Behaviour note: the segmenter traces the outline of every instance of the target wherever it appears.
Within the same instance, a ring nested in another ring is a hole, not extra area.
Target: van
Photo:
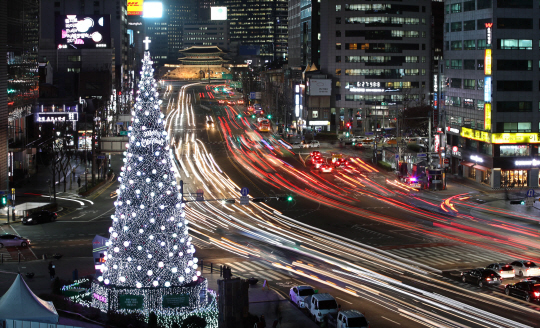
[[[362,313],[356,310],[345,310],[335,314],[326,314],[327,327],[332,328],[369,328],[369,323],[365,317]]]
[[[312,295],[309,301],[309,311],[311,315],[315,320],[317,322],[322,322],[325,315],[329,313],[338,313],[338,305],[334,297],[327,293],[322,293],[320,294],[316,294]]]

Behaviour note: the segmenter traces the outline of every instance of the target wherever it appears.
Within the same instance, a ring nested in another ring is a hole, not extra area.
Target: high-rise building
[[[7,85],[7,79],[0,79],[0,189],[5,191],[9,188],[8,165],[8,108]],[[8,0],[0,0],[0,56],[5,56],[7,51],[6,47],[7,41],[7,4]],[[0,76],[7,77],[7,64],[6,60],[0,60]]]
[[[318,68],[320,65],[320,55],[321,51],[320,46],[320,1],[314,0],[304,1],[306,0],[290,0],[288,9],[289,13],[288,20],[288,62],[289,66],[308,66],[314,63]]]
[[[113,71],[113,88],[121,90],[127,63],[129,42],[127,30],[127,9],[126,2],[98,0],[82,0],[78,1],[60,0],[41,0],[40,5],[40,27],[39,60],[42,61],[44,57],[51,63],[58,81],[67,81],[58,75],[58,73],[71,73],[79,71],[81,67],[77,66],[80,59],[71,56],[80,56],[82,51],[88,53],[90,49],[84,49],[80,46],[59,49],[56,38],[58,30],[58,16],[67,15],[110,15],[110,26],[101,26],[99,22],[93,22],[92,27],[109,29],[111,44],[106,47],[95,47],[90,51],[97,53],[101,50],[113,49],[113,61],[104,62],[100,64],[110,66],[103,68]],[[92,66],[99,66],[97,57]],[[77,42],[90,42],[86,40]]]
[[[430,74],[432,57],[431,46],[431,0],[419,0],[412,2],[399,2],[377,3],[365,0],[356,0],[345,4],[331,1],[322,1],[320,10],[321,16],[321,48],[320,72],[332,79],[331,89],[332,93],[330,124],[336,128],[366,131],[395,128],[396,114],[405,108],[429,103],[431,78]],[[316,113],[307,112],[307,120]]]
[[[264,2],[253,0],[217,0],[215,5],[227,7],[227,18],[229,25],[231,44],[242,46],[255,46],[259,48],[259,54],[263,59],[268,61],[279,60],[286,60],[287,56],[288,28],[288,0],[279,0]],[[240,48],[237,54],[242,55],[243,50]]]
[[[490,0],[462,1],[450,0],[445,2],[443,86],[447,147],[446,152],[450,158],[452,172],[496,188],[537,187],[539,166],[538,154],[540,114],[537,108],[540,101],[537,84],[540,80],[537,65],[540,55],[536,49],[539,42],[537,19],[540,13],[537,1],[529,0]]]

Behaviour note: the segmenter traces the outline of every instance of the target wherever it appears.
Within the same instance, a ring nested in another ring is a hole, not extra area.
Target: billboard
[[[105,48],[110,48],[111,44],[110,29],[110,15],[57,15],[55,22],[55,38],[58,49],[82,49]]]
[[[211,20],[227,20],[227,7],[211,7]]]
[[[129,15],[134,15],[139,16],[143,14],[143,0],[128,0],[127,3],[128,16]]]
[[[161,2],[144,2],[143,5],[143,18],[161,18],[163,13],[163,6]]]
[[[330,79],[310,79],[309,82],[309,95],[314,96],[330,96],[331,94],[331,84],[332,80]]]

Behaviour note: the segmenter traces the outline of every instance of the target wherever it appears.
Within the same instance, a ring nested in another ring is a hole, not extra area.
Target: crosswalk
[[[226,265],[232,268],[233,275],[238,275],[242,276],[246,278],[250,277],[254,277],[260,279],[260,280],[275,281],[289,280],[296,277],[294,274],[283,271],[277,272],[272,265],[264,261],[242,261],[238,262],[235,262],[219,264],[217,265]]]
[[[441,246],[419,247],[406,247],[395,249],[387,249],[386,251],[395,255],[422,263],[426,265],[435,266],[463,265],[468,264],[485,264],[497,262],[508,262],[514,259],[501,253],[469,246],[454,245],[456,246]]]

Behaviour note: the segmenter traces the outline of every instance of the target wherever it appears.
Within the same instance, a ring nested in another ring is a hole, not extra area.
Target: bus
[[[270,132],[270,121],[266,119],[259,122],[258,128],[260,132]]]

